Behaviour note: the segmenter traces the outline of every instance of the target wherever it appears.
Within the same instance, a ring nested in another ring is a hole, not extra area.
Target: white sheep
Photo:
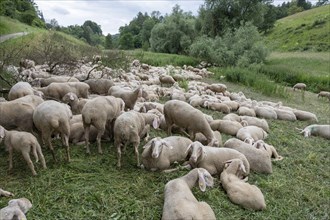
[[[306,90],[306,86],[307,87],[305,83],[296,83],[293,87],[294,92],[296,90],[294,89],[305,90]]]
[[[162,86],[164,84],[172,85],[176,82],[173,78],[172,76],[166,75],[161,75],[159,76],[159,80]]]
[[[82,109],[86,103],[87,103],[88,99],[78,98],[76,94],[72,92],[69,92],[63,96],[62,101],[70,106],[73,114],[75,115],[77,114],[81,114]]]
[[[71,76],[51,76],[53,77],[41,78],[36,80],[39,81],[40,87],[45,87],[49,85],[54,82],[58,83],[71,82],[78,82],[80,81],[76,78]]]
[[[213,147],[219,147],[223,146],[222,137],[220,132],[218,131],[213,131],[214,135],[214,136],[217,140],[218,141],[214,142]],[[194,141],[198,141],[202,143],[203,145],[207,145],[208,143],[208,142],[206,138],[203,134],[199,132],[200,133],[196,133]]]
[[[181,177],[172,180],[168,182],[165,186],[164,199],[164,203],[162,216],[162,220],[185,219],[205,219],[209,220],[216,219],[214,212],[208,204],[204,202],[199,202],[194,196],[190,190],[198,183],[199,188],[203,193],[206,189],[206,186],[213,187],[213,178],[208,171],[202,168],[197,168],[192,170],[187,174]]]
[[[318,120],[317,116],[313,113],[306,111],[295,109],[294,108],[293,112],[298,120],[304,121],[317,122],[318,122]]]
[[[27,219],[25,214],[29,211],[28,210],[32,208],[32,204],[28,199],[24,198],[20,198],[18,199],[13,199],[8,202],[8,206],[5,207],[0,210],[0,219],[3,220],[25,220]]]
[[[203,145],[199,142],[195,141],[190,145],[188,149],[190,152],[189,165],[193,168],[200,167],[205,169],[212,175],[219,175],[223,170],[224,166],[224,162],[228,160],[237,158],[242,160],[247,170],[246,177],[249,173],[250,169],[249,163],[246,157],[241,153],[236,150],[228,148],[218,148],[206,146]]]
[[[250,125],[247,126],[240,129],[239,129],[236,135],[237,138],[243,141],[251,144],[256,141],[259,140],[264,140],[269,135],[261,128],[256,126]]]
[[[237,134],[238,130],[244,126],[246,126],[249,124],[245,121],[241,121],[240,123],[236,121],[224,120],[215,120],[211,122],[210,121],[210,125],[212,129],[212,130],[221,132],[222,133],[234,136]]]
[[[142,88],[139,87],[134,90],[128,89],[123,88],[119,86],[113,86],[109,89],[108,94],[115,97],[120,98],[125,102],[125,110],[133,110],[136,102],[139,97],[142,97]]]
[[[269,106],[259,106],[258,102],[257,101],[253,101],[252,103],[252,107],[255,111],[257,117],[268,119],[277,119],[277,115],[273,107]]]
[[[167,131],[168,135],[171,135],[171,130],[174,124],[180,127],[188,130],[191,141],[195,139],[195,134],[200,132],[207,138],[209,146],[213,146],[217,140],[214,136],[213,132],[203,113],[200,110],[196,109],[187,103],[182,101],[176,100],[170,100],[165,103],[164,108],[164,114],[167,126]]]
[[[6,191],[0,188],[0,196],[8,197],[13,196],[14,196],[14,194],[8,191]]]
[[[274,161],[278,161],[283,159],[283,157],[278,154],[274,146],[270,145],[266,143],[262,140],[259,140],[254,143],[253,142],[253,147],[260,149],[262,149],[266,150],[271,158],[274,158]]]
[[[326,91],[320,91],[317,96],[319,98],[320,97],[324,97],[328,98],[329,102],[330,100],[330,92]]]
[[[46,169],[46,163],[40,146],[37,140],[37,138],[30,133],[26,132],[14,131],[15,130],[8,131],[1,126],[0,127],[0,144],[4,139],[4,143],[7,148],[9,152],[9,170],[13,170],[13,152],[14,150],[20,152],[23,156],[29,167],[31,171],[34,176],[37,175],[36,171],[35,171],[33,163],[31,160],[30,156],[30,152],[32,152],[36,160],[37,163],[40,157],[40,160],[43,168]]]
[[[315,136],[319,136],[328,139],[330,139],[330,125],[325,125],[313,124],[308,126],[303,129],[299,129],[304,136],[304,137]]]
[[[205,107],[208,109],[210,109],[214,111],[218,111],[223,113],[226,114],[230,113],[231,110],[229,106],[225,104],[217,102],[213,102],[205,101],[203,105]]]
[[[264,119],[260,119],[255,117],[247,116],[240,116],[241,120],[247,121],[248,126],[249,125],[252,125],[262,128],[264,131],[269,132],[269,127],[268,122]]]
[[[234,113],[230,113],[226,115],[223,117],[223,120],[227,120],[232,121],[240,122],[242,121],[241,116],[238,115]]]
[[[13,103],[25,103],[34,107],[38,106],[40,104],[45,100],[43,99],[39,96],[33,95],[27,95],[22,97],[11,101]]]
[[[244,106],[241,105],[237,111],[237,114],[241,116],[247,116],[256,117],[256,113],[254,109]]]
[[[51,100],[49,100],[44,102],[37,106],[33,114],[33,121],[36,127],[41,133],[42,140],[47,144],[50,149],[52,153],[53,159],[56,161],[55,153],[51,142],[51,138],[52,134],[56,133],[60,134],[62,140],[62,144],[66,147],[66,151],[67,161],[70,161],[69,143],[70,129],[70,120],[72,117],[72,113],[68,105]]]
[[[246,172],[245,166],[242,160],[238,159],[234,159],[225,162],[224,171],[220,174],[220,179],[222,186],[225,190],[229,198],[232,202],[241,206],[247,209],[260,210],[264,210],[266,207],[265,199],[261,191],[257,186],[247,183],[240,179],[237,173]]]
[[[114,82],[112,80],[106,79],[90,79],[83,82],[87,83],[90,87],[90,93],[93,94],[106,95],[111,87],[114,86]]]
[[[121,168],[121,151],[123,146],[125,152],[126,145],[132,143],[134,147],[137,162],[137,166],[140,167],[139,152],[138,148],[140,143],[140,139],[146,136],[148,137],[150,127],[148,124],[146,125],[144,118],[141,113],[134,111],[128,111],[130,112],[125,112],[120,115],[115,121],[113,131],[114,129],[114,144],[117,148],[118,161],[117,166]]]
[[[93,99],[87,102],[84,106],[82,110],[82,114],[83,122],[85,130],[85,136],[86,152],[90,155],[89,140],[89,134],[90,126],[92,125],[96,127],[98,131],[97,140],[98,149],[98,153],[102,154],[103,153],[101,145],[101,138],[107,127],[111,126],[111,124],[124,110],[125,103],[122,99],[111,96],[101,96]]]
[[[177,136],[170,136],[162,139],[163,138],[158,137],[151,139],[148,143],[144,145],[143,150],[141,157],[142,163],[145,169],[153,171],[160,170],[165,170],[169,168],[174,162],[180,162],[185,161],[188,153],[187,148],[192,142],[191,140],[185,137]]]
[[[8,100],[14,100],[21,97],[28,95],[36,95],[40,97],[44,96],[43,95],[43,93],[32,88],[32,87],[29,83],[25,82],[19,82],[12,86],[8,94]]]
[[[235,138],[231,138],[224,143],[224,147],[234,149],[245,155],[249,163],[250,167],[250,169],[256,172],[260,173],[271,174],[272,172],[272,168],[271,157],[268,152],[264,149],[260,149],[255,147],[240,140]]]
[[[276,111],[277,118],[278,120],[295,121],[297,120],[297,118],[293,111],[285,110],[284,109],[274,108],[275,113]]]
[[[79,98],[88,98],[89,90],[89,85],[85,83],[81,82],[67,82],[59,83],[53,82],[46,87],[40,88],[38,90],[43,92],[45,96],[46,97],[55,99],[59,101],[63,98],[66,93],[72,92],[76,94]]]
[[[223,93],[227,90],[227,86],[223,84],[219,83],[214,83],[216,84],[213,84],[205,86],[205,90],[209,89],[210,90],[214,92],[215,93]]]

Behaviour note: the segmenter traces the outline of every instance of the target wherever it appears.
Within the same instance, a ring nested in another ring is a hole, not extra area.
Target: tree
[[[134,48],[133,35],[131,33],[127,32],[120,36],[119,43],[120,48],[123,49],[130,49]]]
[[[113,47],[112,37],[110,33],[105,37],[105,48],[108,49],[112,49]]]
[[[318,3],[317,1],[316,6],[320,6],[324,5],[329,4],[329,0],[318,0]]]

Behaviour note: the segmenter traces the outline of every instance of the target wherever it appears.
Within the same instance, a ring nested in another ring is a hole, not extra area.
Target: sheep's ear
[[[4,138],[5,134],[5,130],[1,125],[0,127],[0,138]]]
[[[241,162],[240,160],[240,165],[239,169],[245,173],[246,174],[247,173],[245,167],[242,160]]]
[[[202,192],[205,192],[206,188],[206,183],[203,172],[198,169],[197,172],[198,170],[199,182],[199,187]]]
[[[233,160],[229,160],[225,162],[223,163],[225,163],[224,168],[225,169],[229,166],[232,161]]]
[[[152,124],[154,129],[158,129],[160,125],[160,118],[159,117],[155,117]]]
[[[192,148],[192,144],[190,144],[187,148],[185,152],[186,155],[190,150]]]

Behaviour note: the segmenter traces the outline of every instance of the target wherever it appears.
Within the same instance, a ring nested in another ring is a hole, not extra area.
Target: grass
[[[274,29],[266,36],[267,44],[275,50],[284,52],[291,51],[329,51],[330,47],[330,31],[329,33],[330,25],[330,5],[324,5],[326,6],[319,7],[289,16],[276,21]]]
[[[27,25],[18,21],[18,20],[3,16],[0,16],[0,35],[10,34],[20,32],[33,32],[43,30],[41,29]]]

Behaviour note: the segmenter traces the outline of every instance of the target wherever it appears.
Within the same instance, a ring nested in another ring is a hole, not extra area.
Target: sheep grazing
[[[254,141],[266,139],[268,135],[262,128],[256,126],[250,125],[249,125],[238,130],[236,137],[241,140],[250,144],[252,144]]]
[[[241,120],[242,120],[246,121],[248,125],[252,125],[262,128],[264,131],[269,132],[269,127],[268,122],[264,119],[260,119],[255,117],[245,116],[240,116]]]
[[[33,114],[33,121],[36,127],[41,133],[42,140],[47,144],[51,151],[54,160],[57,161],[55,155],[52,143],[51,142],[51,135],[57,133],[61,135],[62,143],[66,148],[67,161],[70,162],[69,144],[70,128],[70,120],[72,117],[72,113],[68,105],[51,100],[49,100],[44,102],[37,106]]]
[[[112,80],[106,79],[90,79],[83,82],[87,83],[90,87],[90,93],[93,94],[106,95],[111,87],[114,86],[114,82]]]
[[[29,83],[25,82],[19,82],[12,86],[8,94],[8,99],[9,101],[14,100],[21,97],[28,95],[35,95],[41,97],[43,96],[43,93],[32,88],[32,87]]]
[[[238,130],[244,126],[246,126],[249,124],[245,121],[243,121],[240,123],[236,121],[224,120],[215,120],[211,122],[210,121],[210,125],[212,129],[212,130],[221,132],[222,133],[234,136],[237,134]]]
[[[129,89],[125,89],[118,86],[114,86],[109,89],[108,94],[118,98],[121,98],[125,103],[125,111],[128,110],[133,110],[136,102],[138,98],[142,96],[142,88],[139,87],[134,90],[133,91]]]
[[[79,80],[77,78],[68,76],[52,76],[54,77],[42,78],[38,79],[40,86],[41,87],[45,87],[49,85],[54,82],[58,83],[73,82],[79,82]]]
[[[326,91],[320,91],[317,96],[319,99],[319,97],[323,97],[328,98],[329,102],[330,100],[330,92]]]
[[[170,168],[171,164],[175,162],[180,162],[185,161],[188,153],[187,148],[193,142],[189,139],[184,137],[176,136],[170,136],[163,139],[159,137],[154,138],[147,143],[143,148],[142,159],[142,163],[145,169],[153,171],[160,170],[164,170]]]
[[[223,170],[224,166],[224,162],[228,160],[237,158],[243,161],[247,171],[246,175],[248,175],[250,170],[250,166],[246,156],[236,150],[228,148],[216,148],[202,145],[200,142],[195,141],[190,145],[188,149],[190,153],[189,164],[192,168],[203,168],[207,170],[211,175],[219,175]]]
[[[294,109],[293,112],[298,120],[304,121],[317,122],[318,122],[317,116],[313,113],[301,110]]]
[[[8,206],[5,207],[0,210],[0,219],[3,220],[17,220],[17,219],[21,220],[25,220],[27,219],[25,215],[28,211],[28,210],[32,208],[32,204],[28,199],[24,198],[21,198],[17,199],[13,199],[8,202]]]
[[[306,90],[306,84],[302,83],[298,83],[293,86],[293,91],[295,91],[297,89],[302,90]]]
[[[259,210],[265,210],[266,206],[264,197],[261,191],[257,186],[247,183],[240,179],[237,173],[246,172],[245,166],[242,160],[238,159],[232,159],[234,160],[229,160],[225,162],[224,171],[220,174],[220,179],[222,186],[226,191],[229,198],[232,202],[241,206],[246,209]]]
[[[223,84],[219,83],[215,84],[213,84],[205,86],[205,90],[209,90],[208,89],[215,93],[223,93],[227,90],[227,86]]]
[[[102,154],[103,153],[101,145],[101,138],[105,131],[106,127],[110,127],[113,122],[124,110],[125,103],[122,99],[111,96],[102,96],[94,98],[86,103],[82,110],[82,114],[83,122],[85,130],[85,136],[86,152],[90,155],[89,140],[89,134],[91,125],[95,126],[98,131],[97,140],[98,149],[98,153]]]
[[[223,113],[226,114],[230,113],[231,110],[229,106],[225,104],[221,103],[213,102],[205,101],[204,103],[204,107],[205,107],[214,111],[218,111]]]
[[[174,124],[180,127],[188,130],[191,140],[195,140],[195,133],[201,132],[207,139],[209,146],[214,146],[217,141],[211,128],[203,113],[199,110],[193,107],[189,104],[185,102],[177,100],[170,100],[165,103],[164,108],[164,114],[167,126],[167,131],[168,135],[171,135],[171,130]]]
[[[266,143],[262,140],[260,140],[256,141],[253,145],[253,147],[260,149],[265,149],[268,153],[271,158],[274,158],[274,161],[278,161],[283,159],[283,157],[278,154],[274,146],[270,145]]]
[[[173,85],[176,81],[174,80],[172,76],[166,75],[161,75],[159,76],[159,80],[162,86],[164,84],[170,85]]]
[[[14,194],[8,191],[6,191],[0,188],[0,196],[8,197],[13,196],[14,196]]]
[[[224,143],[224,147],[234,149],[245,155],[249,163],[250,167],[250,169],[256,172],[260,173],[271,174],[272,172],[272,167],[271,158],[268,152],[264,149],[260,149],[255,147],[240,140],[235,138],[231,138]]]
[[[328,139],[330,139],[330,125],[323,125],[313,124],[308,126],[303,129],[299,129],[304,136],[304,137],[315,136],[319,136]]]
[[[81,114],[82,109],[86,103],[87,103],[88,99],[84,99],[80,98],[80,100],[75,93],[69,92],[63,96],[62,101],[67,104],[71,107],[72,112],[74,115]]]
[[[118,161],[117,166],[121,168],[121,153],[122,145],[126,150],[126,145],[130,143],[133,144],[137,161],[137,166],[140,167],[139,153],[138,148],[140,143],[140,139],[146,136],[148,139],[148,134],[150,127],[149,125],[146,125],[144,118],[141,113],[134,111],[128,111],[130,112],[125,112],[118,117],[115,121],[113,131],[114,129],[114,144],[117,148]]]
[[[13,170],[13,152],[14,150],[22,153],[22,154],[34,176],[37,175],[36,171],[35,171],[33,163],[31,160],[30,156],[30,152],[32,152],[36,160],[37,163],[40,157],[41,163],[43,168],[46,169],[46,163],[39,144],[35,136],[34,136],[30,133],[26,132],[14,131],[15,130],[8,131],[1,126],[0,127],[0,144],[4,139],[4,143],[7,148],[9,152],[9,170]]]
[[[40,88],[38,90],[43,92],[45,96],[46,97],[55,99],[59,101],[64,97],[64,95],[70,92],[74,93],[80,98],[88,98],[89,90],[89,85],[85,83],[81,82],[71,82],[55,83],[56,82],[52,83],[46,87]]]
[[[207,219],[209,220],[216,219],[214,212],[208,204],[204,202],[199,202],[194,196],[190,190],[195,186],[197,182],[200,189],[203,193],[206,189],[206,186],[213,187],[213,178],[208,171],[202,168],[197,168],[192,170],[187,174],[181,177],[172,180],[168,182],[165,186],[164,199],[164,203],[162,216],[162,220],[185,219]]]

